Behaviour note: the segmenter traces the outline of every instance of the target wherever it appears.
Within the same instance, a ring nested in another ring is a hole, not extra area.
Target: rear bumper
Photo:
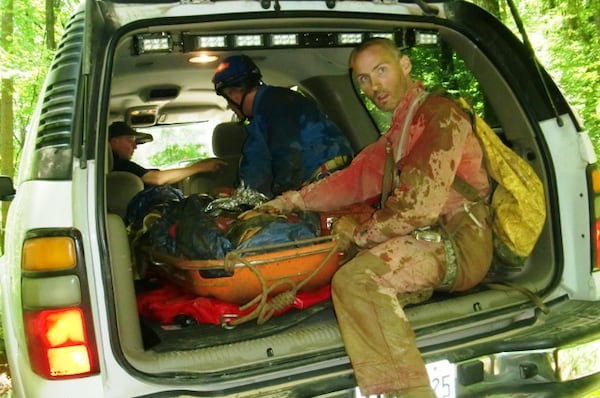
[[[491,394],[495,396],[517,396],[514,394],[524,394],[529,397],[582,397],[600,389],[600,307],[600,303],[591,301],[565,300],[551,306],[549,314],[539,314],[536,320],[533,324],[485,338],[481,338],[455,346],[456,348],[443,352],[436,352],[434,356],[438,358],[440,354],[456,365],[456,397],[479,397]]]
[[[534,398],[576,397],[581,398],[587,397],[594,393],[600,394],[600,372],[593,375],[579,379],[566,382],[560,382],[512,385],[508,384],[503,385],[500,390],[498,385],[481,388],[469,388],[456,394],[458,398],[479,398],[484,396],[505,397],[513,397],[520,396]]]

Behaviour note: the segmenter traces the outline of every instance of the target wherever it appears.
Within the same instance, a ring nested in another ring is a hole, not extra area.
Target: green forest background
[[[568,0],[559,2],[555,0],[476,0],[475,2],[496,16],[521,37],[512,18],[508,2],[513,2],[521,17],[538,59],[558,83],[568,99],[580,115],[591,137],[598,155],[600,148],[600,0]],[[24,134],[30,122],[44,78],[60,37],[71,13],[79,3],[79,0],[36,0],[30,1],[0,0],[0,48],[2,52],[0,63],[0,174],[14,176],[20,158]],[[0,222],[3,227],[9,203],[1,203]],[[0,227],[0,243],[3,242],[4,230]]]
[[[580,115],[594,143],[596,153],[600,154],[600,0],[570,0],[558,2],[554,0],[476,0],[475,2],[499,18],[520,37],[512,18],[507,1],[513,2],[521,17],[538,59],[558,83],[568,99]],[[0,0],[0,49],[2,53],[0,60],[0,174],[13,176],[19,163],[24,135],[32,115],[45,76],[63,29],[79,0],[34,0],[30,2],[10,0]],[[0,220],[4,220],[9,203],[3,203],[1,207]],[[0,227],[0,242],[3,241],[3,229]]]
[[[28,1],[0,0],[0,162],[0,174],[14,176],[20,157],[25,132],[30,122],[44,78],[60,37],[71,13],[80,2],[73,0],[38,0]],[[593,141],[596,153],[600,155],[600,0],[514,0],[538,59],[556,81],[581,117]],[[495,15],[520,36],[512,19],[509,7],[504,0],[484,0],[475,2]],[[1,203],[0,222],[0,256],[3,250],[4,222],[9,203]],[[0,352],[4,345],[0,342]],[[0,355],[0,365],[4,362]]]

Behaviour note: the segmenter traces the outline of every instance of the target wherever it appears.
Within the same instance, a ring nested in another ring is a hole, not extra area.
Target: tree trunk
[[[13,106],[14,82],[12,76],[8,75],[2,78],[0,82],[0,174],[14,177],[14,142],[13,138],[14,120]],[[10,54],[12,49],[12,42],[14,27],[14,0],[6,0],[3,5],[1,24],[0,47],[4,50],[4,54]],[[4,244],[4,229],[7,211],[8,213],[9,202],[1,202],[0,237],[0,255]]]
[[[46,31],[46,43],[47,49],[51,50],[55,50],[56,46],[55,37],[55,15],[54,6],[55,0],[45,0]]]

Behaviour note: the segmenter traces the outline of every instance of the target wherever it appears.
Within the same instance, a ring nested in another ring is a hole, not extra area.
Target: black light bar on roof
[[[414,45],[418,46],[431,45],[435,45],[439,42],[438,33],[439,32],[425,31],[421,31],[417,30],[416,32],[415,30],[415,41]]]
[[[391,39],[400,47],[407,47],[417,45],[437,44],[438,40],[437,31],[406,29],[400,29],[392,32],[297,32],[265,33],[223,34],[218,35],[184,34],[182,38],[184,52],[203,50],[215,50],[220,49],[225,50],[267,48],[287,48],[352,47],[371,37],[383,37]]]
[[[259,48],[264,46],[264,35],[260,34],[248,34],[244,35],[235,35],[233,38],[234,44],[233,42],[235,48]]]
[[[137,34],[134,39],[134,49],[137,55],[148,53],[158,53],[163,52],[167,53],[173,51],[173,40],[171,34],[167,32],[160,32],[156,33]]]
[[[412,28],[405,30],[404,39],[404,47],[420,47],[425,46],[436,45],[440,42],[439,36],[439,32],[436,30],[416,29]]]

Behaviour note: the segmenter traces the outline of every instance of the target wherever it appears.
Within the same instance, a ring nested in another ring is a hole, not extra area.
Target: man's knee
[[[378,257],[368,252],[367,253],[361,254],[355,257],[350,261],[343,265],[334,275],[332,281],[332,289],[335,293],[338,289],[346,291],[351,288],[359,288],[370,280],[369,274],[379,274],[390,268]]]
[[[352,260],[345,264],[337,270],[333,276],[331,284],[332,292],[334,295],[338,292],[344,291],[348,289],[349,284],[353,283],[354,267],[354,260]]]

